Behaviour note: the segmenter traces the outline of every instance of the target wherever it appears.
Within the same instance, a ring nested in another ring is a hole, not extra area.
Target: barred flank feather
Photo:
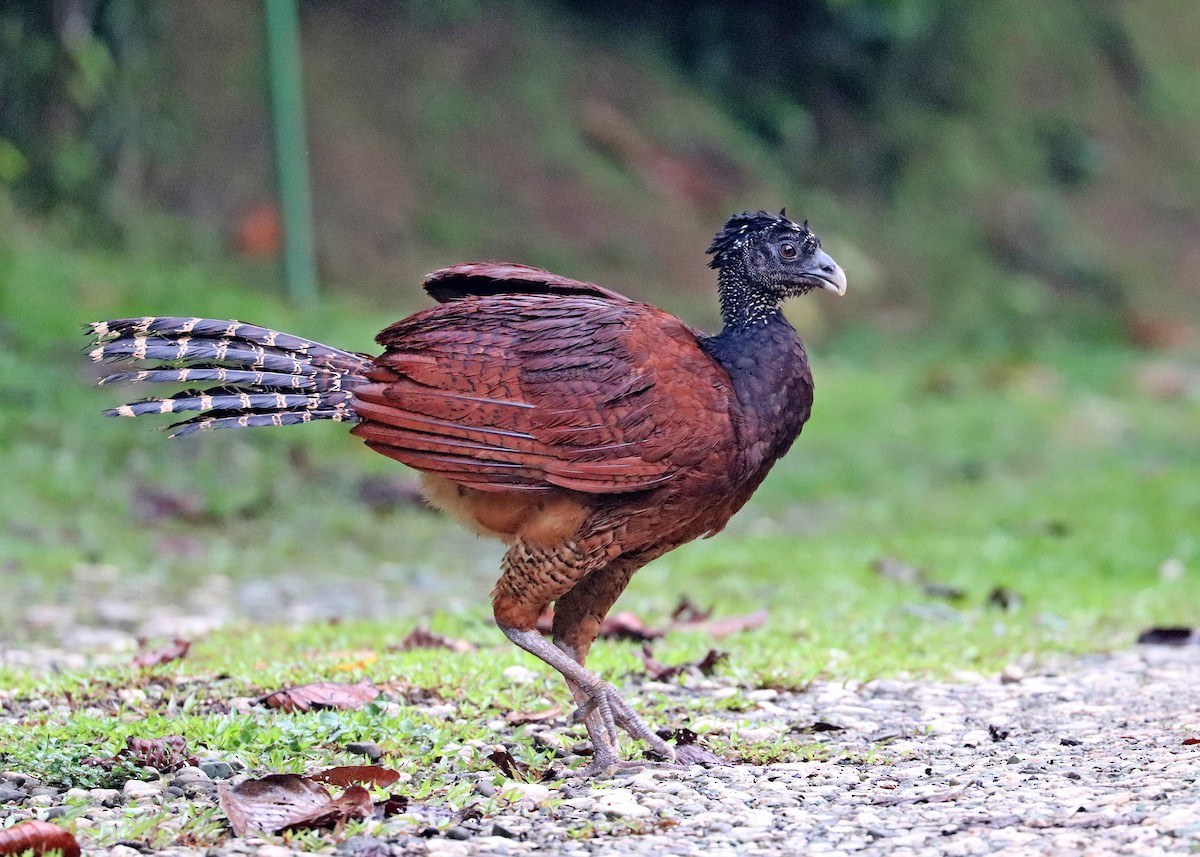
[[[90,355],[93,361],[133,364],[151,360],[150,366],[110,374],[98,383],[172,383],[215,382],[222,385],[127,403],[104,412],[109,416],[133,416],[199,411],[198,415],[171,425],[174,435],[186,435],[200,430],[268,425],[289,425],[319,420],[358,422],[353,393],[373,363],[370,358],[281,332],[234,321],[173,317],[147,317],[95,322],[86,329],[97,338]]]

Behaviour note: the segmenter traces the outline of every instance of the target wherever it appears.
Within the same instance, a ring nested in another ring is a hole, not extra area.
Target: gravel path
[[[817,683],[802,693],[752,691],[753,711],[717,713],[694,725],[702,732],[735,733],[741,742],[770,741],[816,723],[840,727],[804,737],[826,742],[831,751],[823,761],[689,770],[642,769],[595,786],[571,780],[494,788],[490,774],[472,774],[484,813],[460,811],[448,825],[446,807],[415,807],[338,846],[338,853],[363,857],[417,854],[448,856],[541,854],[719,855],[818,854],[959,855],[991,854],[1142,855],[1200,853],[1200,669],[1200,645],[1175,648],[1151,647],[1073,661],[1025,675],[1015,667],[999,678],[964,676],[952,683],[892,680],[845,684]],[[131,814],[149,815],[212,802],[217,786],[204,771],[189,767],[158,784],[130,781],[123,793],[102,790],[57,794],[9,772],[0,781],[0,817],[56,817],[64,800],[94,804],[77,823],[85,830]],[[174,848],[159,854],[281,857],[290,851],[277,840],[231,839],[214,850]],[[137,849],[120,845],[87,853],[137,857]],[[207,766],[219,778],[230,771]]]

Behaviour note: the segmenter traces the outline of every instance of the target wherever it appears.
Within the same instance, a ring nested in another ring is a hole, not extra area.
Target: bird
[[[704,751],[669,744],[645,723],[613,686],[586,668],[586,657],[608,612],[639,568],[684,543],[720,532],[796,440],[812,411],[813,381],[804,345],[782,311],[783,300],[817,289],[845,295],[847,278],[808,225],[763,210],[732,215],[708,247],[724,327],[707,335],[665,311],[600,286],[512,262],[465,263],[434,271],[422,285],[436,304],[387,327],[376,337],[383,353],[371,355],[346,351],[286,333],[236,321],[175,317],[127,318],[91,323],[94,361],[127,364],[99,383],[214,383],[105,410],[106,416],[185,415],[170,427],[176,436],[206,430],[341,420],[370,448],[419,471],[425,500],[476,532],[508,543],[491,599],[495,623],[510,641],[557,671],[566,682],[594,749],[583,777],[606,776],[627,765],[618,746],[620,730],[648,745],[661,764],[693,765]],[[538,619],[553,604],[552,642],[537,630]]]

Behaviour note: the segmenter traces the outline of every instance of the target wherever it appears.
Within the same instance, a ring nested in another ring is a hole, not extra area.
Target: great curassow
[[[653,559],[699,536],[719,532],[795,440],[810,413],[814,388],[803,345],[779,308],[782,300],[818,288],[844,295],[847,278],[806,224],[761,211],[733,216],[709,246],[725,328],[709,337],[659,309],[603,288],[514,263],[461,264],[430,274],[423,286],[439,305],[391,325],[377,337],[384,353],[373,358],[241,322],[175,317],[121,319],[92,324],[93,360],[151,364],[103,378],[107,382],[215,382],[218,386],[120,405],[108,415],[195,414],[172,426],[179,435],[203,429],[292,424],[326,419],[357,423],[352,431],[373,449],[420,471],[427,500],[476,531],[509,543],[492,597],[496,622],[510,640],[563,674],[595,749],[585,775],[605,774],[622,764],[617,751],[618,726],[669,761],[695,761],[700,750],[671,747],[643,722],[617,692],[583,665],[603,619],[636,571]],[[537,618],[554,602],[553,645],[536,630]]]

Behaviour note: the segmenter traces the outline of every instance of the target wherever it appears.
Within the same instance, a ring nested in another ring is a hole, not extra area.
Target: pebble
[[[502,794],[511,801],[528,800],[535,804],[541,803],[549,799],[552,791],[549,787],[533,783],[509,782],[502,787]]]
[[[350,742],[345,745],[345,750],[350,753],[366,757],[371,763],[376,764],[382,759],[383,752],[381,748],[377,743],[369,741],[360,741],[358,742]]]
[[[154,801],[161,799],[163,791],[159,784],[136,780],[129,780],[124,785],[122,791],[125,798],[133,802]]]
[[[6,785],[0,785],[0,804],[22,801],[28,797],[29,793],[23,788]]]
[[[201,772],[211,780],[220,780],[227,779],[233,776],[234,772],[233,766],[226,762],[218,760],[216,761],[202,761],[200,767]]]

